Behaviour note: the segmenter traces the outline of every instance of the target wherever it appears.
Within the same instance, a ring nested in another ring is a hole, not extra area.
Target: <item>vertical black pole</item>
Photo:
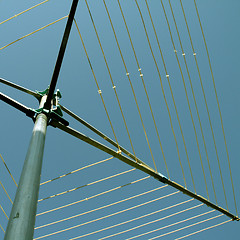
[[[22,171],[18,187],[7,227],[5,235],[4,240],[32,240],[33,238],[35,221],[37,205],[39,189],[43,155],[45,140],[47,125],[47,116],[41,112],[37,117],[35,123],[31,139],[26,157]],[[46,98],[44,95],[39,106],[43,108]]]
[[[77,6],[79,0],[73,0],[68,19],[65,29],[61,44],[57,59],[53,73],[50,85],[49,90],[48,96],[44,107],[45,109],[49,110],[51,105],[51,101],[53,97],[54,92],[58,78],[64,55],[68,40],[70,32]]]

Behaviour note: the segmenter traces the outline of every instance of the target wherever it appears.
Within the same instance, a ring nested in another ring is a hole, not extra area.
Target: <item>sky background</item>
[[[151,201],[152,202],[125,212],[48,237],[45,239],[70,239],[142,216],[191,199],[170,187],[156,189],[165,185],[151,178],[145,179],[114,191],[88,200],[84,199],[146,177],[147,175],[131,168],[117,159],[111,159],[40,187],[39,199],[90,183],[126,171],[131,171],[101,182],[57,197],[39,202],[37,212],[39,213],[83,199],[81,203],[37,217],[36,227],[64,218],[89,211],[152,190],[152,192],[122,203],[34,231],[36,238]],[[44,91],[50,82],[66,21],[66,18],[5,48],[6,45],[68,14],[71,5],[70,1],[51,0],[27,12],[0,25],[0,77],[21,85],[32,90]],[[237,204],[240,210],[239,171],[239,118],[240,114],[238,106],[239,96],[239,43],[240,31],[238,27],[240,4],[237,0],[225,1],[196,1],[208,47],[220,105],[230,160]],[[57,86],[62,94],[61,103],[111,138],[115,139],[106,114],[87,58],[76,27],[73,25]],[[134,1],[120,1],[136,53],[155,118],[171,179],[184,186],[184,180],[166,105],[164,99],[156,66],[151,53],[139,12]],[[130,85],[126,73],[103,2],[90,0],[88,3],[121,105],[136,155],[147,164],[154,168],[153,162]],[[162,51],[183,132],[197,193],[207,198],[206,189],[199,154],[184,87],[162,6],[160,1],[152,0],[148,2]],[[109,158],[110,156],[57,129],[48,127],[44,155],[41,182],[51,179],[80,168]],[[230,212],[236,213],[221,123],[207,56],[193,0],[183,0],[183,4],[197,58],[211,119]],[[77,22],[119,144],[133,152],[104,59],[84,0],[79,1],[76,17]],[[117,1],[106,2],[135,93],[158,172],[168,176],[139,71]],[[34,123],[23,114],[1,101],[0,153],[18,183]],[[179,1],[171,1],[192,82],[205,139],[218,203],[221,207],[226,208],[222,184],[210,126],[200,82],[180,3]],[[212,210],[194,200],[173,208],[85,237],[85,239],[98,239],[157,220],[191,207],[199,206],[193,209],[177,215],[116,236],[115,239],[125,239],[160,228]],[[162,60],[146,6],[145,1],[138,1],[146,27],[153,52],[158,66],[174,129],[188,189],[194,191],[191,175],[171,93]],[[177,34],[168,1],[163,0],[185,82],[197,135],[208,187],[210,201],[215,201],[204,145],[190,84]],[[236,237],[239,233],[239,222],[231,222],[193,236],[188,239],[223,239]],[[0,0],[0,23],[5,20],[41,2],[39,1],[26,1]],[[39,104],[33,97],[1,84],[0,91],[29,107],[37,109]],[[137,239],[149,239],[218,215],[216,211],[174,226],[151,233]],[[207,222],[167,235],[164,239],[174,239],[213,225],[226,221],[227,217],[222,216]],[[0,166],[0,179],[13,201],[16,187],[1,161]],[[70,126],[108,146],[105,141],[65,114],[65,118],[70,122]],[[0,187],[0,203],[9,217],[12,203]],[[7,220],[1,210],[0,215],[0,224],[6,230]],[[0,228],[0,240],[4,235]]]

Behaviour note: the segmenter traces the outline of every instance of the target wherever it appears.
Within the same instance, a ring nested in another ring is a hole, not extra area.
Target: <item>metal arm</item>
[[[35,97],[40,101],[42,96],[39,94],[26,88],[11,82],[6,80],[2,78],[0,78],[0,82],[4,84],[12,87],[26,93],[31,95]]]
[[[0,92],[0,100],[1,100],[10,105],[21,111],[27,115],[28,116],[32,118],[34,117],[35,113],[35,111],[30,108],[27,108],[26,106],[15,100]]]
[[[185,188],[179,184],[167,178],[163,175],[154,171],[151,167],[147,167],[146,168],[147,164],[143,165],[138,163],[123,155],[122,155],[108,147],[96,141],[69,127],[67,127],[59,123],[53,121],[52,125],[62,130],[83,141],[109,154],[115,157],[131,166],[136,168],[144,172],[153,177],[159,181],[165,184],[167,184],[171,186],[185,194],[195,199],[196,199],[210,207],[224,214],[233,220],[237,220],[238,222],[240,219],[239,218],[228,211],[214,204],[203,197],[192,192]]]

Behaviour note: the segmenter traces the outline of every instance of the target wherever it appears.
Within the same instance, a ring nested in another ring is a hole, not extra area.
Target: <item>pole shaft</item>
[[[4,240],[32,240],[33,238],[38,196],[39,191],[40,179],[42,164],[43,155],[45,140],[47,125],[47,116],[42,113],[37,116],[29,146],[22,171],[18,187],[13,205],[7,227],[5,235]],[[40,106],[42,106],[44,101],[46,99],[45,95],[42,99]]]

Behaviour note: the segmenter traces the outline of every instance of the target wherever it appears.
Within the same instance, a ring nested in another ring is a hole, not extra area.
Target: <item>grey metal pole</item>
[[[27,154],[25,160],[20,179],[14,202],[12,208],[6,231],[5,235],[4,240],[31,240],[33,239],[35,220],[37,205],[39,189],[43,155],[45,140],[47,125],[47,116],[41,112],[37,117],[35,123]],[[43,107],[46,100],[46,96],[43,96],[39,107]]]

